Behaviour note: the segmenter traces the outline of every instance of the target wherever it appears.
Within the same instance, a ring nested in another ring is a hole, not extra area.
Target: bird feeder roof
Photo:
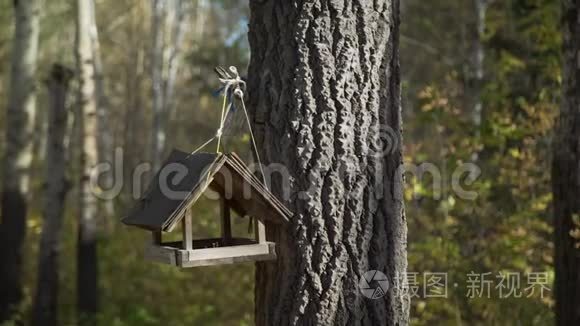
[[[258,219],[278,224],[283,224],[288,222],[292,214],[265,186],[247,167],[235,153],[201,153],[191,154],[177,150],[173,150],[152,181],[147,191],[138,202],[129,215],[121,220],[124,224],[154,231],[170,232],[183,218],[186,209],[194,204],[208,188],[220,193],[226,200],[232,209],[241,216],[249,215]]]

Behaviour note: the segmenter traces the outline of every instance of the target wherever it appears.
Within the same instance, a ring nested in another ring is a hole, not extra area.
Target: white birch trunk
[[[39,31],[39,0],[14,0],[15,27],[13,40],[10,85],[10,90],[7,110],[5,116],[6,130],[2,170],[2,192],[1,199],[2,213],[0,223],[0,260],[2,264],[0,271],[0,323],[10,317],[12,311],[22,298],[21,271],[22,264],[21,251],[25,236],[27,207],[26,198],[29,188],[29,169],[32,157],[32,145],[36,95],[36,77]]]
[[[151,32],[152,38],[151,61],[152,99],[153,107],[152,146],[151,150],[153,168],[154,172],[159,169],[166,144],[168,120],[174,105],[174,92],[177,73],[181,59],[181,52],[190,6],[186,0],[163,1],[153,0]]]
[[[6,129],[6,141],[3,180],[6,188],[19,188],[24,192],[29,191],[29,179],[28,174],[32,156],[31,150],[34,121],[36,110],[36,75],[38,51],[39,25],[39,10],[38,1],[15,1],[15,30],[13,43],[11,71],[11,94],[6,115],[6,125],[11,127]]]
[[[480,127],[482,122],[483,108],[483,104],[481,98],[485,72],[484,68],[485,54],[483,39],[486,27],[486,21],[488,0],[474,0],[476,19],[476,24],[477,34],[474,42],[473,63],[474,82],[473,89],[473,110],[472,117],[475,126]]]
[[[157,171],[159,167],[165,139],[165,133],[162,125],[163,105],[164,101],[163,96],[163,59],[164,37],[163,28],[166,14],[165,11],[165,0],[153,0],[152,4],[151,43],[151,72],[152,94],[152,107],[153,115],[151,147],[151,159],[153,166],[153,172]]]
[[[101,54],[96,15],[95,0],[90,0],[91,18],[90,34],[92,53],[93,51],[94,69],[95,73],[94,75],[96,96],[98,132],[97,137],[98,157],[101,162],[112,162],[113,142],[112,130],[109,127],[111,124],[109,120],[109,104],[105,89],[104,76],[104,71]],[[112,170],[102,176],[98,183],[106,188],[112,187],[113,183],[113,179]],[[103,205],[105,214],[109,217],[114,216],[114,206],[112,201],[108,200]]]
[[[97,310],[97,256],[96,252],[97,220],[97,201],[91,190],[89,177],[92,169],[98,162],[98,150],[97,141],[98,123],[95,82],[95,69],[93,51],[91,43],[91,0],[77,0],[77,34],[77,67],[79,79],[79,89],[78,100],[80,116],[81,144],[81,178],[79,188],[79,226],[77,250],[77,264],[78,268],[77,282],[79,318],[80,322],[94,323],[93,318]]]
[[[174,101],[175,85],[178,69],[182,60],[182,44],[184,40],[184,35],[186,32],[187,20],[190,9],[189,1],[183,0],[175,0],[171,8],[170,13],[173,18],[169,27],[171,31],[172,38],[168,48],[167,67],[167,77],[165,82],[164,95],[164,112],[165,119],[164,123],[167,124],[170,116],[171,116],[175,103]],[[166,129],[166,124],[163,128]]]

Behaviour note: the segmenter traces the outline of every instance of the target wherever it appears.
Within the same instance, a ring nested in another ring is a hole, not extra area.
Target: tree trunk
[[[105,90],[104,75],[96,17],[95,0],[90,0],[91,19],[90,24],[90,31],[91,45],[94,61],[94,71],[95,89],[96,93],[98,133],[97,137],[98,151],[98,157],[101,162],[112,162],[113,142],[113,133],[110,127],[109,114],[109,102]],[[98,180],[100,185],[103,185],[106,190],[113,186],[113,172],[109,171],[101,176],[101,180]],[[114,206],[112,200],[108,200],[103,203],[104,212],[107,217],[106,222],[114,215]]]
[[[79,214],[77,256],[77,295],[80,323],[94,324],[94,318],[97,311],[98,295],[97,240],[97,201],[91,190],[90,183],[90,177],[91,169],[97,164],[98,158],[97,138],[98,124],[94,74],[94,61],[90,35],[91,21],[91,5],[89,0],[78,0],[77,33],[77,67],[79,79],[79,86],[78,103],[81,120],[79,121],[81,133],[81,178],[79,184]]]
[[[166,136],[169,119],[174,103],[174,92],[177,73],[181,59],[181,46],[183,41],[187,19],[191,7],[187,0],[179,0],[167,1],[153,0],[151,32],[152,37],[151,68],[153,115],[152,142],[152,163],[154,172],[159,169],[166,145]]]
[[[141,109],[143,106],[143,97],[141,93],[145,73],[142,70],[144,58],[146,57],[145,52],[140,44],[134,43],[131,52],[131,57],[135,58],[135,62],[127,64],[126,83],[126,106],[124,116],[125,128],[123,132],[123,170],[125,189],[127,193],[127,200],[130,202],[134,200],[133,193],[133,184],[134,186],[133,174],[137,165],[148,158],[143,156],[143,152],[146,152],[146,145],[139,141],[135,136],[141,130],[140,126],[144,125],[146,120]]]
[[[473,66],[473,77],[470,95],[473,104],[472,119],[474,124],[477,128],[478,133],[481,126],[483,115],[483,105],[481,97],[484,80],[484,73],[485,49],[483,39],[486,27],[487,5],[488,0],[474,0],[475,13],[476,19],[476,32],[475,36],[472,62]]]
[[[555,279],[556,315],[557,325],[580,325],[580,239],[574,239],[572,232],[580,227],[580,95],[580,5],[578,1],[563,0],[563,70],[563,97],[560,115],[556,127],[553,147],[554,151],[552,175],[554,203]]]
[[[165,131],[175,104],[174,94],[175,92],[175,85],[177,78],[177,72],[181,62],[182,50],[182,46],[184,39],[184,35],[186,31],[187,21],[191,8],[190,1],[184,0],[175,0],[170,7],[169,16],[170,19],[171,41],[168,48],[167,69],[167,77],[164,83],[165,87],[164,88],[163,105],[164,109],[163,120],[164,125],[163,128]],[[164,144],[161,148],[165,148]]]
[[[252,56],[249,69],[249,106],[260,153],[265,164],[279,163],[288,169],[288,176],[273,175],[272,188],[295,213],[287,230],[269,231],[268,238],[278,241],[278,261],[256,264],[256,325],[408,325],[409,298],[405,295],[401,284],[406,272],[406,221],[404,216],[401,140],[400,78],[398,49],[399,29],[399,0],[356,1],[251,1],[251,15],[249,37]],[[386,274],[390,288],[380,299],[367,299],[359,289],[359,282],[364,274],[372,269]],[[289,196],[284,196],[282,181],[289,181]]]
[[[8,319],[22,299],[21,271],[22,267],[22,248],[25,237],[27,208],[26,197],[29,190],[29,180],[28,176],[32,155],[32,145],[36,95],[35,78],[37,61],[39,30],[39,0],[14,0],[15,24],[12,53],[11,74],[11,92],[5,117],[6,123],[6,130],[2,172],[2,192],[0,198],[1,205],[0,244],[0,260],[2,264],[0,271],[0,323]]]
[[[50,105],[48,115],[48,131],[46,151],[46,183],[43,214],[44,220],[39,250],[37,289],[33,308],[32,325],[45,326],[57,326],[59,268],[60,240],[64,210],[65,198],[68,187],[65,176],[66,166],[66,158],[64,140],[67,128],[67,115],[66,100],[69,82],[73,74],[69,69],[59,65],[54,65],[47,83],[50,100]]]
[[[152,103],[153,118],[151,146],[151,159],[154,173],[160,168],[162,151],[165,141],[165,131],[163,127],[163,105],[164,101],[163,97],[164,93],[163,88],[163,65],[164,39],[164,25],[166,13],[165,4],[165,0],[152,0],[152,12],[151,35],[152,39],[151,52],[151,63]]]
[[[141,126],[145,125],[147,120],[142,109],[144,96],[143,95],[145,76],[149,76],[148,72],[145,72],[145,62],[149,52],[146,41],[139,37],[146,25],[141,18],[145,13],[149,7],[145,2],[140,2],[138,6],[131,14],[129,18],[129,22],[125,32],[129,41],[129,58],[131,58],[124,66],[126,70],[125,77],[125,86],[124,90],[125,98],[125,110],[123,114],[124,128],[122,133],[123,153],[123,164],[124,188],[126,192],[124,198],[129,203],[134,200],[133,194],[133,174],[137,165],[141,162],[148,160],[150,154],[147,149],[148,139],[149,134],[145,134],[145,141],[140,137],[134,137],[142,130]]]

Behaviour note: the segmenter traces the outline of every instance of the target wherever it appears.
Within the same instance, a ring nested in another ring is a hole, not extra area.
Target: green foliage
[[[561,38],[558,28],[558,5],[556,1],[523,1],[495,2],[488,10],[486,38],[486,77],[483,94],[484,118],[482,126],[474,125],[470,118],[470,109],[465,103],[465,68],[460,65],[442,75],[437,70],[430,71],[433,81],[424,78],[415,82],[424,85],[418,94],[406,93],[417,108],[407,120],[407,143],[406,160],[416,165],[429,161],[442,169],[443,176],[449,176],[460,163],[473,161],[476,152],[476,163],[482,170],[481,177],[468,187],[479,195],[475,201],[462,199],[451,191],[450,178],[444,178],[443,197],[435,198],[429,179],[408,178],[407,190],[409,225],[409,271],[448,271],[449,284],[457,282],[459,287],[450,286],[449,300],[419,298],[413,302],[412,322],[417,325],[455,325],[464,322],[477,325],[545,325],[553,322],[551,292],[542,299],[538,296],[518,298],[467,298],[465,289],[466,275],[472,271],[479,273],[509,271],[524,274],[531,271],[545,271],[552,275],[552,253],[550,217],[551,190],[549,186],[550,156],[549,137],[557,107],[561,75],[559,55]],[[445,30],[443,22],[434,29]],[[416,27],[407,25],[412,31]]]

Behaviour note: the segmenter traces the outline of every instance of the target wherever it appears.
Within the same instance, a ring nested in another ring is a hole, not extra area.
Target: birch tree
[[[267,237],[279,242],[277,262],[258,263],[256,274],[256,325],[408,325],[409,300],[402,290],[402,281],[406,271],[406,224],[403,205],[402,184],[400,77],[398,49],[399,37],[399,0],[358,1],[287,1],[267,0],[250,2],[251,14],[249,37],[252,56],[249,68],[249,104],[260,155],[266,165],[277,163],[287,167],[288,176],[273,176],[272,190],[280,196],[284,193],[283,181],[287,178],[290,196],[285,201],[295,214],[287,230],[270,232]],[[358,285],[367,271],[377,271],[387,276],[389,287],[384,296],[373,299],[364,297]]]
[[[152,12],[151,35],[152,39],[151,52],[151,67],[152,103],[153,119],[151,144],[151,155],[154,173],[159,168],[162,152],[162,147],[165,141],[165,131],[162,125],[163,121],[163,52],[164,45],[163,32],[163,24],[166,14],[165,10],[166,1],[162,0],[152,0]]]
[[[473,56],[472,60],[473,64],[473,84],[471,88],[473,107],[472,118],[474,123],[478,128],[481,126],[483,115],[483,105],[481,97],[485,71],[484,63],[485,59],[485,45],[483,39],[486,27],[486,21],[488,2],[489,0],[474,0],[476,23],[476,31],[474,43]]]
[[[27,208],[26,196],[29,190],[29,169],[32,158],[32,145],[34,120],[36,100],[36,76],[39,34],[39,0],[14,0],[14,33],[12,47],[12,55],[9,98],[5,118],[5,140],[2,169],[2,192],[0,197],[1,207],[0,236],[0,260],[2,264],[0,271],[0,323],[8,319],[22,298],[21,272],[22,268],[22,248],[25,237]]]
[[[153,114],[151,155],[154,172],[159,169],[166,144],[166,131],[169,115],[174,103],[174,92],[177,73],[181,59],[182,44],[190,6],[185,0],[152,0],[151,43],[151,73]]]
[[[65,197],[68,190],[68,184],[65,176],[66,166],[66,154],[64,142],[67,129],[67,112],[66,99],[68,94],[69,82],[73,75],[72,71],[61,65],[55,64],[52,68],[47,84],[48,91],[50,98],[48,117],[48,128],[47,137],[45,175],[46,185],[44,189],[43,208],[43,224],[39,249],[37,286],[33,308],[32,325],[45,326],[58,326],[57,311],[58,313],[59,261],[61,242],[61,232],[64,216]]]
[[[109,120],[110,115],[109,108],[109,102],[105,88],[103,61],[100,46],[95,4],[95,0],[90,0],[90,36],[91,46],[94,64],[94,76],[97,112],[97,120],[98,126],[97,141],[98,157],[101,162],[112,162],[113,138]],[[102,175],[102,180],[97,181],[106,187],[111,187],[113,183],[113,178],[112,171],[107,171],[109,172]],[[107,200],[104,204],[104,211],[110,218],[114,213],[114,206],[112,200]]]
[[[580,190],[580,42],[580,5],[578,1],[562,0],[563,24],[563,96],[559,118],[556,125],[553,149],[554,153],[552,171],[554,210],[555,272],[556,325],[580,325]]]
[[[91,169],[96,166],[98,159],[97,135],[98,129],[98,120],[96,99],[94,54],[91,43],[91,34],[92,10],[90,0],[77,0],[77,29],[76,40],[77,72],[79,80],[78,101],[78,122],[81,132],[81,150],[80,161],[81,173],[78,192],[78,204],[79,212],[77,254],[77,296],[79,315],[79,320],[83,323],[94,324],[94,318],[97,311],[98,295],[97,236],[97,200],[91,190],[90,181]]]
[[[124,66],[126,67],[124,92],[125,96],[124,129],[122,135],[124,171],[124,185],[131,185],[134,183],[132,178],[135,167],[142,161],[149,159],[149,153],[147,153],[147,139],[150,134],[149,130],[144,136],[145,140],[140,139],[135,136],[146,122],[145,112],[141,109],[144,105],[145,100],[149,98],[150,93],[148,88],[144,87],[145,81],[149,75],[149,71],[144,63],[149,53],[150,48],[148,42],[137,36],[149,25],[140,18],[147,13],[149,8],[146,2],[140,2],[137,7],[129,16],[125,33],[128,44],[128,58]],[[126,195],[131,198],[133,191],[133,186],[123,187],[127,191]]]

